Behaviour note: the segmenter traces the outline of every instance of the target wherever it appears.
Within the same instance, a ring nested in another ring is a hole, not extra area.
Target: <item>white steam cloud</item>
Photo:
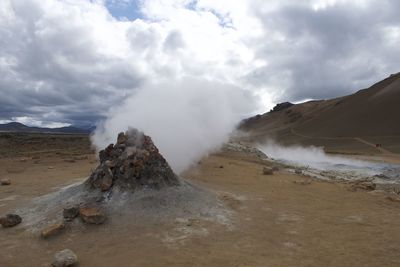
[[[181,80],[148,85],[143,87],[134,94],[126,99],[121,105],[110,110],[108,117],[97,129],[92,139],[97,148],[104,148],[107,144],[115,142],[118,132],[125,131],[130,127],[136,128],[151,136],[156,145],[175,171],[179,173],[196,161],[229,139],[230,134],[240,120],[253,110],[256,105],[253,97],[245,91],[231,85],[213,81],[208,81],[204,79],[185,78]]]
[[[274,159],[280,160],[296,164],[297,165],[306,166],[317,169],[322,170],[334,169],[343,168],[356,169],[360,168],[361,169],[371,165],[371,163],[359,160],[352,159],[339,156],[335,156],[327,155],[324,151],[322,147],[308,146],[310,147],[294,146],[285,146],[279,145],[270,141],[264,144],[259,145],[259,149],[270,157]]]

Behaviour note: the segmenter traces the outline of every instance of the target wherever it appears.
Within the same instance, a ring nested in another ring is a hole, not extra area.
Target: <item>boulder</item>
[[[273,172],[273,168],[269,167],[264,167],[263,170],[263,175],[273,175],[274,171]]]
[[[74,252],[68,249],[64,249],[64,250],[57,252],[54,256],[54,260],[52,264],[53,267],[72,267],[77,266],[78,262],[78,259]]]
[[[57,223],[49,226],[42,230],[41,233],[41,237],[46,239],[47,238],[57,235],[63,231],[65,227],[65,225],[62,221],[61,223]]]
[[[79,215],[79,207],[77,206],[72,206],[74,207],[70,207],[64,208],[63,212],[63,216],[67,221],[71,221]]]
[[[0,184],[3,185],[10,185],[11,184],[11,180],[7,178],[4,178],[0,180]]]
[[[81,219],[86,223],[91,224],[103,224],[106,220],[107,219],[105,215],[99,208],[95,207],[81,207],[79,210],[79,214]]]
[[[15,226],[21,223],[22,222],[22,218],[18,215],[14,214],[8,214],[5,216],[0,218],[0,224],[4,227],[6,228]]]

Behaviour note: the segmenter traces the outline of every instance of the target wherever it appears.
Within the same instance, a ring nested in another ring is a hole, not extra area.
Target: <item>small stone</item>
[[[376,184],[372,182],[366,181],[356,181],[351,185],[351,189],[352,191],[363,190],[368,191],[372,191],[376,189]]]
[[[111,187],[113,183],[113,175],[110,169],[108,168],[106,168],[104,172],[104,176],[101,181],[100,185],[100,189],[103,191],[108,191]]]
[[[222,165],[220,165],[219,168],[221,168],[221,169],[225,167]]]
[[[273,175],[273,169],[269,167],[264,167],[263,170],[263,175]]]
[[[295,169],[295,174],[297,174],[302,175],[303,173],[304,172],[300,169]]]
[[[399,202],[400,204],[400,197],[391,196],[387,196],[386,198],[391,201],[394,202]]]
[[[293,183],[301,185],[307,185],[311,184],[312,181],[310,180],[297,180],[293,181]]]
[[[63,216],[67,221],[71,221],[79,215],[79,207],[66,207],[68,208],[64,208],[63,212]]]
[[[1,179],[0,182],[1,185],[10,185],[11,184],[11,180],[7,178],[3,178],[5,179]]]
[[[41,235],[42,238],[48,238],[52,236],[54,236],[60,233],[64,230],[65,226],[65,224],[63,223],[58,223],[49,226],[42,230]]]
[[[68,249],[64,249],[64,250],[57,252],[54,256],[54,260],[52,264],[53,267],[70,267],[77,266],[78,263],[78,259],[74,252]]]
[[[104,213],[99,209],[95,207],[81,207],[79,210],[79,214],[81,218],[85,223],[92,224],[101,224],[105,222],[106,221],[106,217]]]
[[[8,214],[4,217],[0,218],[0,223],[2,226],[6,228],[15,226],[21,223],[22,222],[22,218],[18,215],[14,214]]]

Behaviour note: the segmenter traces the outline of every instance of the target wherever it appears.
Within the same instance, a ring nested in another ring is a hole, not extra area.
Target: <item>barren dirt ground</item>
[[[350,191],[347,184],[313,181],[301,184],[309,178],[291,174],[282,169],[272,176],[261,175],[265,163],[246,154],[230,152],[212,155],[204,159],[182,175],[188,181],[217,193],[219,197],[232,212],[231,224],[226,226],[199,220],[185,223],[184,230],[162,222],[145,226],[137,226],[134,221],[116,225],[113,217],[103,225],[93,225],[67,228],[65,232],[48,240],[44,240],[20,227],[0,229],[0,266],[49,266],[55,252],[65,248],[71,249],[79,256],[80,266],[248,266],[400,266],[400,203],[387,200],[384,192]],[[61,187],[84,179],[96,164],[94,155],[84,151],[67,155],[49,151],[43,154],[19,154],[0,158],[0,177],[10,177],[12,184],[8,186],[0,186],[0,214],[4,214],[13,209],[27,204],[33,198],[56,190]]]

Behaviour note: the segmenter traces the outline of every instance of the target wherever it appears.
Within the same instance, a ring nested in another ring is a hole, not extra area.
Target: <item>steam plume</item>
[[[92,139],[96,147],[103,148],[108,144],[114,142],[118,132],[124,131],[131,127],[136,128],[151,136],[163,155],[169,162],[174,171],[178,173],[189,167],[193,163],[228,139],[230,134],[240,120],[257,106],[253,97],[246,92],[234,86],[213,81],[209,81],[191,78],[185,78],[178,81],[166,82],[144,86],[119,106],[111,109],[106,120],[98,127]]]

